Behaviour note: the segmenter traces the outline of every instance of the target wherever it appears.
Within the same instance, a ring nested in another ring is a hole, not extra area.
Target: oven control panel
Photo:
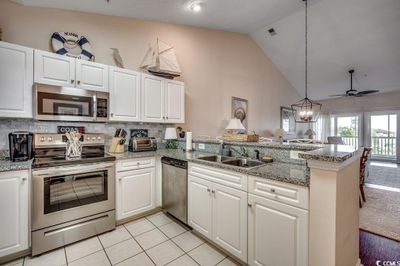
[[[65,146],[67,141],[67,137],[63,134],[43,133],[36,133],[38,134],[34,134],[35,140],[35,147],[37,148],[42,147],[40,148],[47,147],[56,147]],[[104,134],[98,133],[87,133],[81,135],[80,140],[81,144],[85,146],[88,145],[104,145]]]

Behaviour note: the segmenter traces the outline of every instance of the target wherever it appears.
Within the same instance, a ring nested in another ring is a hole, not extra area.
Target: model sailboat
[[[154,46],[150,46],[139,68],[146,70],[151,73],[155,75],[164,77],[172,79],[172,78],[177,77],[181,75],[181,70],[178,63],[175,53],[174,48],[161,40],[157,39],[157,40]]]

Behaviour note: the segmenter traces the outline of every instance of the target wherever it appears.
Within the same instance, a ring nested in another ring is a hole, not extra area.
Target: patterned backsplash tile
[[[78,126],[84,126],[87,133],[104,133],[106,136],[106,145],[110,141],[117,128],[121,128],[126,129],[129,135],[129,129],[148,129],[150,137],[155,137],[159,139],[163,138],[166,126],[167,127],[171,125],[157,124],[135,123],[114,123],[116,122],[108,123],[96,123],[74,122],[63,122],[57,121],[53,122],[45,121],[38,121],[22,119],[2,119],[0,122],[0,150],[6,150],[9,148],[8,139],[8,133],[15,131],[27,131],[35,133],[57,133],[57,126],[61,125]]]

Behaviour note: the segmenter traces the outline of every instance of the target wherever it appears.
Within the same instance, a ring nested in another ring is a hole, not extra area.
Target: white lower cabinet
[[[283,266],[308,266],[308,211],[294,207],[269,199],[249,194],[248,199],[249,204],[248,213],[248,265]]]
[[[244,261],[247,261],[247,193],[243,191],[217,184],[213,184],[213,189],[212,193],[213,197],[213,223],[212,230],[213,228],[212,240],[223,248]]]
[[[189,176],[188,189],[188,219],[189,225],[193,227],[197,231],[206,237],[210,239],[212,238],[212,202],[211,191],[213,183],[200,178]]]
[[[189,225],[193,227],[196,231],[200,233],[243,261],[247,261],[247,193],[243,191],[235,189],[199,178],[189,175],[188,196],[188,207]]]
[[[118,221],[122,220],[155,208],[155,178],[156,174],[155,167],[124,171],[118,171],[118,167],[117,165],[116,192],[116,213]]]
[[[25,250],[29,248],[29,235],[30,233],[29,226],[29,174],[26,169],[25,171],[18,171],[4,172],[0,173],[0,208],[1,216],[0,239],[0,257],[1,257]]]

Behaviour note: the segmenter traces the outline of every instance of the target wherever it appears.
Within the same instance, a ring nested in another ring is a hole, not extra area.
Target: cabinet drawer
[[[285,183],[252,176],[249,176],[248,181],[248,192],[257,195],[291,205],[297,207],[305,209],[309,209],[309,193],[308,188]]]
[[[145,157],[147,158],[130,159],[118,161],[116,165],[117,172],[127,171],[131,170],[147,168],[151,167],[155,167],[155,158],[153,157]]]
[[[242,190],[247,192],[247,175],[243,174],[237,172],[224,170],[218,168],[212,167],[196,164],[189,164],[189,174],[191,175],[221,184],[234,188]]]

